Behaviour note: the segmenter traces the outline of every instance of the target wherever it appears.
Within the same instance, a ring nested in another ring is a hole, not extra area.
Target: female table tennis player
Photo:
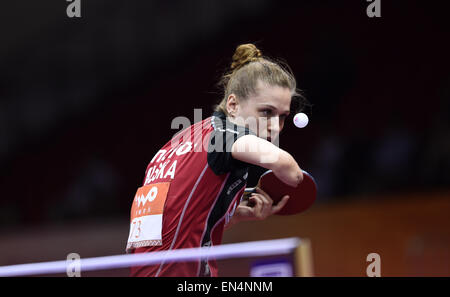
[[[279,179],[292,186],[296,186],[301,182],[303,177],[301,169],[291,155],[272,143],[283,128],[286,117],[290,114],[291,100],[297,95],[295,78],[287,68],[262,56],[261,51],[252,44],[239,45],[233,55],[230,71],[222,77],[224,96],[212,116],[185,129],[158,151],[148,165],[143,186],[139,188],[134,199],[131,211],[130,230],[127,246],[127,253],[144,253],[157,251],[220,245],[224,228],[240,221],[264,219],[280,210],[290,197],[286,196],[277,205],[273,205],[272,199],[260,189],[247,200],[241,200],[245,188],[250,164],[260,166],[272,170]],[[218,276],[217,263],[212,259],[200,259],[195,262],[163,262],[157,265],[131,268],[131,276]]]

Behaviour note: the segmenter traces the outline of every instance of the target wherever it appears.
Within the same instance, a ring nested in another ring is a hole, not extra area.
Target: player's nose
[[[268,135],[274,138],[280,133],[282,128],[277,121],[275,124],[272,124],[268,126]]]

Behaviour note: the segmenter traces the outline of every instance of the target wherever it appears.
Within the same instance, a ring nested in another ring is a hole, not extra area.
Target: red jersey
[[[231,153],[231,147],[239,137],[253,133],[247,128],[235,125],[228,121],[223,113],[215,112],[212,116],[183,130],[157,152],[148,165],[143,185],[136,193],[131,211],[130,232],[127,245],[127,253],[139,253],[186,248],[213,246],[221,243],[224,227],[228,223],[241,199],[246,185],[249,164],[233,159]],[[218,276],[216,261],[212,259],[200,259],[195,262],[179,262],[131,268],[131,276]]]

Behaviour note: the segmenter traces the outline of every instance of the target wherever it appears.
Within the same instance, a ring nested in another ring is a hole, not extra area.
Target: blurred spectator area
[[[448,29],[446,11],[410,1],[383,2],[382,19],[370,19],[365,15],[366,1],[344,3],[315,1],[288,3],[270,0],[254,1],[143,1],[138,3],[103,1],[82,1],[82,19],[68,19],[65,13],[67,2],[9,1],[3,4],[0,13],[0,30],[2,38],[0,49],[0,187],[0,228],[21,224],[58,223],[73,219],[127,217],[135,190],[141,184],[147,164],[156,152],[176,131],[170,129],[171,120],[178,115],[193,119],[193,108],[202,108],[205,119],[222,96],[215,84],[226,69],[236,46],[241,43],[254,42],[269,56],[286,60],[295,73],[299,86],[314,107],[305,111],[310,117],[309,127],[300,130],[288,124],[280,140],[281,146],[294,155],[301,167],[313,174],[319,185],[318,203],[370,198],[379,195],[448,189],[450,182],[450,89]]]

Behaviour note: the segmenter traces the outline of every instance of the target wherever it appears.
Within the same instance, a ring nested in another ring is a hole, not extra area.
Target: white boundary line
[[[217,259],[232,258],[238,258],[254,256],[267,256],[279,254],[287,254],[293,251],[302,241],[298,238],[288,238],[284,239],[270,240],[230,244],[209,247],[182,249],[167,251],[161,251],[149,253],[145,253],[99,257],[80,259],[80,271],[104,270],[106,269],[123,268],[133,266],[141,266],[158,264],[164,261],[168,262],[179,261],[195,261],[202,257],[209,257]],[[66,273],[68,265],[74,262],[63,260],[58,261],[24,264],[5,266],[0,266],[0,277],[11,276],[40,275],[51,274]]]

